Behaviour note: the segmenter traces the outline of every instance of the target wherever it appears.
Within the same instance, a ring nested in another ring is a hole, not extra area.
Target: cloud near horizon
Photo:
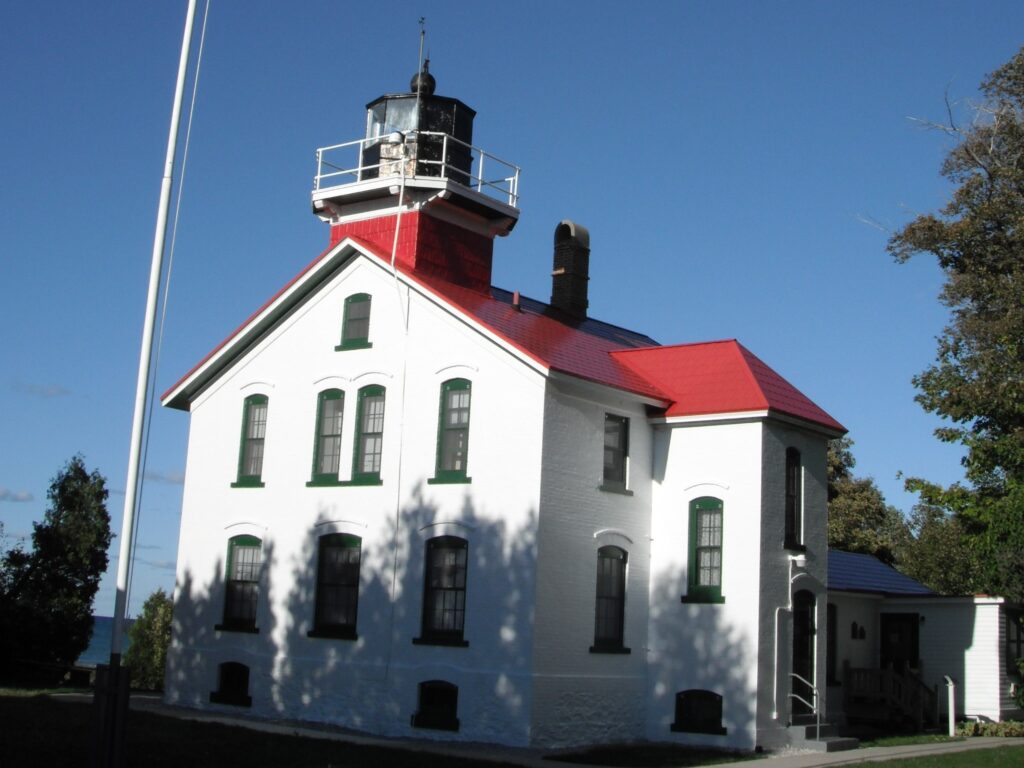
[[[17,391],[37,397],[47,399],[68,396],[72,394],[72,391],[61,385],[55,384],[46,384],[30,383],[15,381],[11,387]]]
[[[16,503],[22,503],[34,501],[34,496],[30,493],[26,491],[13,491],[4,487],[0,486],[0,501],[6,501]]]
[[[144,477],[149,481],[177,485],[183,485],[184,481],[184,472],[164,472],[157,470],[147,470]]]

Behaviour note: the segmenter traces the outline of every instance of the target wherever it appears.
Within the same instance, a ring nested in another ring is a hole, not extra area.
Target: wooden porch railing
[[[909,672],[902,673],[892,669],[853,668],[844,663],[844,699],[848,715],[859,704],[875,705],[874,714],[877,719],[887,719],[894,712],[910,719],[919,731],[927,722],[938,723],[938,692],[924,684],[919,678]]]

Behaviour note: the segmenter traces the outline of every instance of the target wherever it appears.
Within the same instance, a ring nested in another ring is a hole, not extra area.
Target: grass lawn
[[[882,763],[860,763],[855,765],[865,768],[881,766],[888,768],[1021,768],[1024,764],[1024,747],[998,747],[989,749],[980,749],[938,756],[923,757],[889,761]]]
[[[271,768],[365,766],[392,768],[397,766],[472,768],[500,768],[504,764],[413,752],[405,750],[360,746],[336,741],[276,735],[213,723],[190,721],[139,711],[129,711],[125,751],[126,765],[141,768],[214,768],[236,766],[247,768]],[[45,695],[25,695],[5,690],[0,692],[0,719],[3,729],[0,763],[5,768],[34,768],[38,766],[76,766],[89,764],[93,736],[91,726],[92,704],[82,702],[62,702]]]
[[[944,734],[908,734],[904,735],[882,736],[874,738],[862,739],[859,746],[863,748],[872,747],[887,747],[920,744],[956,742],[964,741],[965,737],[960,736],[950,737]]]
[[[556,768],[560,762],[569,763],[578,763],[629,768],[688,768],[696,766],[706,766],[762,757],[765,757],[748,751],[743,753],[670,745],[638,745],[600,746],[572,753],[546,757],[552,761],[552,768]]]

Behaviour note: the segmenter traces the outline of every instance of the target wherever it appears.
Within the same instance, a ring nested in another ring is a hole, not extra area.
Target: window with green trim
[[[596,599],[594,643],[590,650],[596,653],[628,653],[629,649],[624,647],[624,618],[627,554],[623,549],[613,546],[606,546],[599,549],[597,555]]]
[[[463,636],[465,620],[468,552],[468,542],[462,538],[450,536],[432,538],[426,542],[426,555],[421,636],[413,641],[419,644],[468,645]]]
[[[683,602],[725,602],[722,593],[723,546],[723,502],[719,499],[711,497],[701,497],[690,502],[688,580],[688,594],[683,598]]]
[[[785,484],[785,518],[784,547],[790,549],[803,549],[802,510],[802,467],[800,451],[791,447],[786,449]]]
[[[471,381],[459,378],[446,381],[441,386],[437,448],[437,455],[435,475],[429,482],[469,482],[467,475],[468,440],[470,421]]]
[[[355,440],[355,452],[352,479],[352,484],[380,484],[385,402],[385,388],[378,385],[370,385],[359,390],[358,399],[357,428]]]
[[[604,451],[603,486],[613,490],[622,490],[626,488],[629,440],[629,419],[625,417],[611,414],[605,414],[604,431]]]
[[[364,293],[348,296],[345,301],[341,343],[335,348],[339,350],[370,348],[372,344],[369,340],[369,331],[371,304],[371,295]]]
[[[318,397],[312,478],[311,484],[337,484],[340,466],[342,425],[343,421],[344,393],[337,389],[329,389],[320,393]]]
[[[259,538],[249,535],[242,535],[231,538],[228,545],[225,587],[225,599],[223,623],[215,627],[219,630],[249,632],[257,632],[256,619],[259,594],[259,580],[261,568],[261,552],[262,544]]]
[[[263,395],[252,395],[245,399],[244,404],[237,480],[232,486],[239,487],[263,487],[262,474],[268,407],[268,398]]]
[[[347,534],[329,534],[320,537],[317,570],[316,604],[313,630],[308,634],[312,636],[356,639],[356,627],[360,578],[361,538]]]

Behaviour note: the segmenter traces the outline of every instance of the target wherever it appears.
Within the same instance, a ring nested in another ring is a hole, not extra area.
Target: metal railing
[[[815,726],[815,741],[820,740],[821,718],[820,709],[818,705],[819,699],[819,693],[817,687],[797,673],[790,673],[789,676],[801,682],[810,689],[813,701],[813,703],[808,701],[798,694],[790,692],[788,697],[799,701],[810,708],[816,719]]]
[[[314,181],[314,193],[330,188],[359,182],[369,178],[397,176],[403,161],[413,170],[406,177],[408,181],[416,178],[416,169],[422,168],[430,170],[423,177],[449,179],[516,208],[518,202],[519,167],[445,133],[421,131],[413,131],[401,136],[401,142],[391,145],[418,143],[421,138],[441,143],[440,159],[425,158],[421,151],[418,157],[402,155],[382,159],[375,163],[363,164],[365,149],[374,145],[388,146],[390,137],[386,136],[356,140],[316,149],[317,171]],[[469,168],[476,167],[473,173],[452,163],[452,155],[469,156]]]

